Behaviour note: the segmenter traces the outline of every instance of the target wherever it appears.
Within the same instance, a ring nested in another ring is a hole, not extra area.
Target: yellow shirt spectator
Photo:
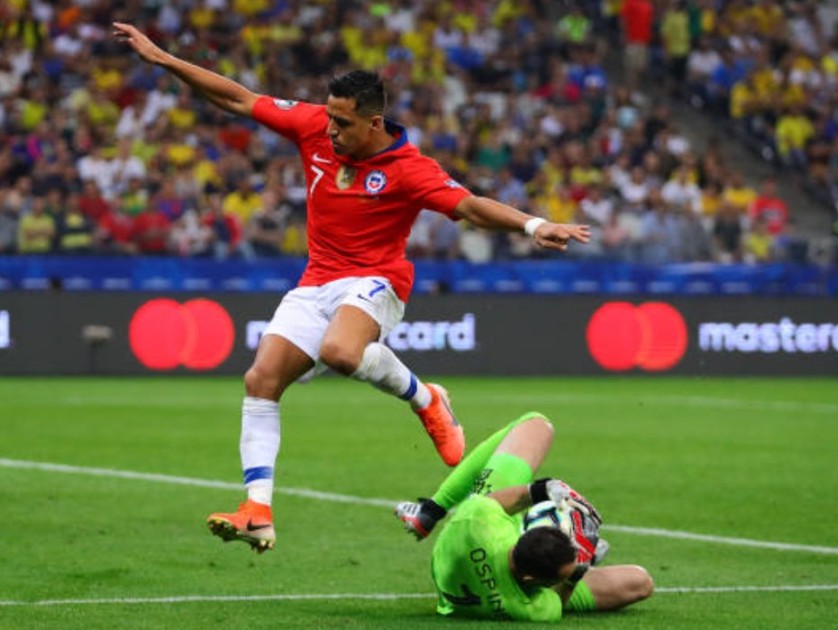
[[[750,18],[750,8],[743,4],[731,4],[722,12],[722,22],[720,25],[720,30],[723,35],[730,35],[734,33],[741,32],[748,22]]]
[[[791,151],[803,149],[814,133],[814,129],[810,119],[806,116],[800,113],[793,113],[782,116],[777,123],[776,132],[776,142],[779,153],[783,156],[788,156]]]
[[[176,106],[168,111],[169,122],[176,128],[185,130],[194,127],[197,120],[197,113],[192,109],[188,109],[178,106]]]
[[[353,57],[359,54],[364,45],[363,36],[363,32],[359,27],[352,25],[345,25],[340,30],[341,39],[351,59]]]
[[[143,138],[138,137],[133,140],[131,148],[131,154],[136,156],[142,160],[144,164],[148,165],[151,160],[157,155],[159,149],[158,145],[152,143],[147,141]]]
[[[264,53],[264,47],[265,41],[268,37],[269,26],[265,24],[252,22],[245,25],[240,31],[240,36],[246,46],[249,53],[256,58],[261,57]],[[232,61],[226,58],[221,62],[223,62],[235,72],[236,68]],[[223,73],[229,73],[229,71],[219,65],[219,70]]]
[[[831,51],[823,56],[820,63],[822,70],[829,75],[833,81],[838,77],[838,56],[834,55]]]
[[[566,173],[562,167],[555,164],[549,160],[546,160],[542,165],[540,170],[544,173],[544,179],[547,190],[552,190],[557,186],[565,182]]]
[[[750,13],[751,20],[756,26],[758,33],[764,37],[775,37],[781,34],[785,23],[785,18],[782,9],[776,5],[758,5],[751,8]]]
[[[753,262],[766,262],[770,260],[773,246],[773,237],[764,229],[748,232],[744,237],[744,248],[746,260]]]
[[[52,244],[55,233],[55,222],[52,216],[43,212],[24,214],[18,225],[18,238],[17,247],[19,252],[25,254],[31,254],[48,253],[52,248]]]
[[[269,40],[274,43],[286,45],[294,43],[300,40],[303,35],[303,31],[298,25],[291,23],[284,24],[282,23],[276,23],[269,27],[267,35]]]
[[[208,159],[201,159],[194,167],[192,173],[200,189],[203,190],[208,183],[213,184],[216,188],[220,188],[223,183],[215,163]]]
[[[25,100],[22,105],[20,112],[20,123],[23,128],[28,131],[34,130],[46,117],[49,111],[48,104],[32,100]]]
[[[117,105],[111,101],[105,98],[98,98],[93,100],[88,104],[86,109],[87,115],[90,121],[94,126],[103,125],[115,125],[120,116],[120,111]]]
[[[166,158],[176,166],[182,166],[191,163],[195,158],[196,153],[195,148],[184,143],[173,143],[166,149]]]
[[[420,84],[430,82],[440,85],[443,83],[445,76],[445,54],[440,50],[433,50],[429,56],[421,59],[412,64],[411,73],[411,79],[416,83]]]
[[[753,74],[753,85],[757,95],[761,98],[767,97],[776,91],[779,86],[779,82],[774,70],[771,66],[765,65],[755,70]]]
[[[600,183],[602,180],[602,171],[592,166],[573,166],[570,171],[569,180],[571,184],[587,187],[593,184]]]
[[[492,16],[492,25],[496,27],[503,27],[508,21],[513,20],[523,14],[523,9],[519,0],[501,0],[498,4]]]
[[[283,233],[282,240],[280,248],[283,254],[291,256],[302,256],[307,254],[306,232],[304,223],[295,223],[290,224]]]
[[[431,37],[434,29],[433,24],[425,19],[416,30],[403,33],[401,37],[401,44],[406,48],[411,51],[416,59],[423,59],[429,54]]]
[[[233,0],[233,11],[246,17],[251,17],[261,12],[265,11],[268,7],[268,0]]]
[[[717,16],[715,10],[711,8],[701,10],[699,19],[702,33],[706,34],[710,34],[715,32],[717,28]]]
[[[702,216],[707,217],[712,217],[716,215],[722,203],[722,197],[719,190],[714,187],[709,187],[701,191],[700,206]]]
[[[123,211],[130,216],[136,216],[145,211],[149,203],[149,195],[147,190],[139,180],[132,180],[129,184],[129,189],[122,195],[120,199]]]
[[[211,8],[205,5],[201,5],[192,9],[189,13],[189,21],[192,26],[197,29],[200,30],[206,29],[212,26],[215,20],[215,11]]]
[[[123,77],[121,72],[114,68],[94,68],[91,73],[92,79],[96,87],[104,92],[114,92],[120,89],[123,83]]]
[[[804,88],[801,84],[789,83],[780,90],[780,102],[782,107],[788,108],[806,104],[807,100],[806,92]]]
[[[452,23],[453,25],[461,30],[465,33],[472,33],[475,31],[477,24],[477,16],[473,13],[457,12],[453,14]]]
[[[744,184],[728,186],[724,191],[722,198],[737,208],[740,213],[744,213],[757,196],[756,190]]]
[[[738,81],[731,90],[729,107],[731,119],[739,119],[753,112],[753,108],[755,101],[755,96],[754,92],[747,81]]]
[[[660,32],[664,42],[664,47],[668,56],[673,57],[686,57],[690,51],[689,17],[686,11],[676,10],[670,10],[666,12],[660,26]]]
[[[224,197],[222,204],[225,213],[236,216],[240,221],[242,225],[247,225],[251,218],[251,216],[261,208],[262,203],[260,195],[252,191],[247,191],[235,190]]]
[[[560,186],[556,188],[554,193],[537,197],[535,201],[539,209],[550,221],[558,223],[568,223],[572,222],[576,214],[577,204],[570,195],[569,190],[565,187]]]

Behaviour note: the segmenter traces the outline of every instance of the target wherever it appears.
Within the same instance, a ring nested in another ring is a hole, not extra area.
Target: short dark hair
[[[520,576],[530,576],[543,583],[554,583],[558,581],[559,569],[564,565],[575,562],[576,556],[576,549],[574,544],[566,534],[556,527],[536,527],[527,531],[521,536],[513,549],[512,555],[516,573]]]
[[[329,95],[340,98],[354,99],[356,103],[355,109],[358,113],[370,115],[382,115],[386,105],[386,97],[383,82],[379,76],[375,73],[362,70],[353,70],[342,75],[334,77],[329,81]]]

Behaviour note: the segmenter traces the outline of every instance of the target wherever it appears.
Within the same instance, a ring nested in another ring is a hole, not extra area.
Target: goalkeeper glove
[[[582,563],[597,564],[609,549],[606,541],[600,541],[599,530],[602,523],[602,518],[592,503],[562,480],[545,478],[537,480],[530,485],[530,495],[534,502],[549,500],[553,502],[557,509],[566,513],[570,517],[572,524],[572,536],[577,548],[577,562]]]

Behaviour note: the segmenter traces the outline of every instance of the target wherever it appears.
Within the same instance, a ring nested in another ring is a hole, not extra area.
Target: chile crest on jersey
[[[364,186],[367,193],[373,195],[378,195],[383,191],[387,184],[387,178],[385,173],[380,170],[374,170],[367,174],[364,180]]]

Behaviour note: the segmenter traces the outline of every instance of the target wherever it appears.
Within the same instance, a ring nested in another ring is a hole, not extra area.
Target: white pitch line
[[[800,551],[832,555],[838,555],[838,548],[833,547],[819,546],[774,542],[732,537],[722,537],[711,535],[698,534],[685,531],[603,524],[602,528],[607,530],[634,534],[673,538],[685,540],[691,540],[747,547],[754,547],[784,551]]]
[[[383,593],[355,594],[347,593],[336,593],[334,594],[284,594],[262,595],[232,595],[210,596],[199,595],[141,598],[122,598],[47,600],[24,601],[14,600],[0,600],[0,607],[7,606],[61,606],[84,605],[128,604],[161,604],[207,602],[247,602],[280,601],[333,600],[385,600],[422,599],[436,597],[436,594],[426,593],[413,594]]]
[[[111,477],[210,488],[242,491],[243,487],[242,483],[235,483],[195,478],[101,468],[75,466],[60,464],[0,458],[0,466],[9,468],[38,470],[71,474]],[[278,493],[326,501],[368,505],[391,508],[398,502],[382,499],[368,498],[297,488],[281,487],[274,491]]]
[[[261,595],[195,595],[141,598],[137,597],[90,599],[60,599],[27,601],[19,600],[0,600],[0,607],[44,607],[98,605],[136,605],[223,602],[309,601],[314,600],[362,600],[393,601],[413,599],[426,599],[437,598],[435,593],[335,593],[331,594],[283,594]],[[655,594],[694,594],[717,593],[768,592],[795,592],[834,591],[838,590],[838,584],[820,585],[737,586],[719,587],[656,587]]]
[[[109,477],[201,487],[241,491],[242,484],[196,478],[102,468],[84,467],[52,463],[0,458],[0,467],[72,474]],[[663,537],[783,551],[796,551],[829,555],[838,555],[838,547],[819,546],[756,540],[752,539],[715,536],[675,530],[605,524],[603,528],[607,530],[638,535]],[[275,490],[277,493],[325,501],[382,507],[392,509],[398,501],[324,492],[302,488],[279,487]]]
[[[767,586],[739,586],[717,587],[656,587],[654,593],[679,594],[706,593],[731,593],[754,592],[800,592],[823,591],[834,591],[838,590],[838,584],[826,584],[822,585],[789,585]]]

